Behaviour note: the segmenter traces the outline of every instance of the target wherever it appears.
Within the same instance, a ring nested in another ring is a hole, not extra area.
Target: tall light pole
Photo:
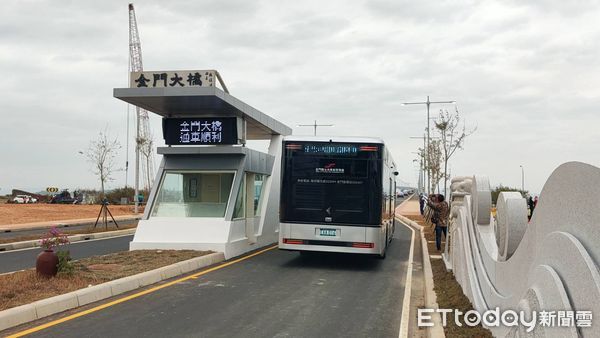
[[[524,169],[523,165],[520,165],[520,167],[522,170],[522,190],[523,194],[525,192],[524,187]]]
[[[424,134],[423,136],[415,137],[410,137],[408,138],[415,139],[423,139],[424,146],[423,148],[423,152],[419,154],[421,159],[421,163],[420,167],[423,172],[422,181],[423,179],[423,187],[424,189],[425,181],[425,176],[426,166],[425,168],[426,160],[425,155],[426,139],[426,135]],[[421,192],[425,192],[425,188],[424,190],[423,188]]]
[[[413,159],[413,163],[417,163],[419,164],[418,177],[418,186],[417,190],[421,193],[423,192],[423,168],[423,160],[422,156],[418,156],[420,157],[419,160],[415,159]]]
[[[429,151],[430,141],[430,105],[433,104],[447,104],[456,103],[456,101],[430,101],[429,94],[427,97],[427,101],[423,102],[406,102],[401,105],[412,105],[425,104],[427,108],[427,147],[426,151],[428,152]],[[430,193],[430,176],[428,173],[427,178],[427,189],[429,195]]]
[[[315,119],[314,124],[300,124],[297,126],[301,126],[305,127],[307,126],[314,127],[314,136],[316,136],[317,127],[320,126],[335,126],[332,124],[317,124],[317,122]]]

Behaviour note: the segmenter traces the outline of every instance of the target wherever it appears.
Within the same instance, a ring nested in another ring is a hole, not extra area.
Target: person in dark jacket
[[[424,215],[425,199],[424,194],[422,193],[419,194],[420,213],[422,215]]]
[[[432,218],[435,227],[436,247],[438,251],[441,251],[441,237],[443,232],[445,238],[447,238],[447,232],[449,208],[444,196],[441,194],[437,194],[435,201],[431,201],[426,204],[435,212]]]
[[[529,207],[529,211],[528,220],[530,220],[533,214],[533,212],[535,208],[535,204],[533,199],[530,195],[527,201],[528,207]]]

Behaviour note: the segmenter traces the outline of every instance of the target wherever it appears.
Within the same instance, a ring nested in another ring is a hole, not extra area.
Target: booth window
[[[234,219],[243,218],[245,217],[245,189],[246,191],[245,186],[246,186],[245,181],[245,175],[243,175],[242,178],[240,188],[238,189],[238,193],[236,199],[233,216]]]
[[[156,200],[153,207],[151,215],[161,217],[224,217],[229,197],[234,176],[234,173],[210,172],[167,171],[159,188]]]
[[[255,180],[254,181],[254,216],[258,216],[260,213],[260,208],[262,204],[262,198],[264,190],[264,183],[266,179],[266,175],[256,174],[254,176]]]

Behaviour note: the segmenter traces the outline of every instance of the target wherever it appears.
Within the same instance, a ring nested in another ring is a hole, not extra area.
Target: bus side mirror
[[[396,176],[400,175],[399,174],[399,172],[398,171],[394,171],[393,175],[394,174]]]

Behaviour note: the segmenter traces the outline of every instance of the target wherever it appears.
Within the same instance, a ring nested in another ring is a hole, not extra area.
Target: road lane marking
[[[408,332],[410,317],[410,303],[412,283],[413,258],[414,244],[415,234],[415,230],[411,227],[398,219],[395,219],[399,222],[410,230],[411,230],[411,243],[409,251],[409,255],[407,273],[403,300],[401,321],[400,326],[399,333],[399,337],[402,338],[408,337]]]
[[[14,334],[6,337],[7,338],[12,338],[21,337],[29,334],[34,333],[53,326],[81,317],[101,310],[139,297],[179,283],[185,281],[199,277],[210,272],[215,271],[234,264],[248,259],[274,249],[277,248],[277,244],[270,247],[232,261],[224,263],[179,279],[141,291],[89,309],[37,326]]]

